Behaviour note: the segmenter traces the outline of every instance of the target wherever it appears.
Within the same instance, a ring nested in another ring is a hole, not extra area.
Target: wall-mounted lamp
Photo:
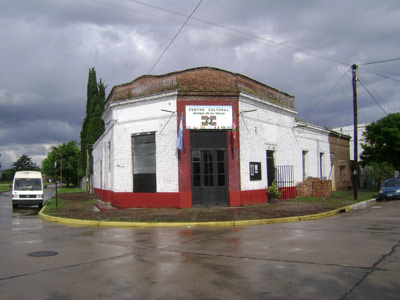
[[[258,110],[254,109],[252,110],[243,111],[239,112],[239,115],[245,113],[254,112]]]
[[[171,113],[176,113],[176,111],[172,111],[163,109],[161,109],[161,111]]]
[[[293,127],[294,128],[304,128],[309,127],[305,124],[300,124]]]

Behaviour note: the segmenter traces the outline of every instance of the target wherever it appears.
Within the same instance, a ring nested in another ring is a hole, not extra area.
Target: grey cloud
[[[27,154],[34,149],[37,159],[46,154],[44,145],[58,144],[73,139],[78,139],[85,110],[88,68],[95,67],[98,77],[106,82],[109,91],[113,85],[124,83],[146,74],[185,20],[185,16],[169,13],[167,9],[188,15],[197,4],[198,0],[184,1],[146,1],[151,5],[166,8],[160,10],[128,0],[98,0],[107,4],[92,0],[26,1],[2,0],[0,15],[0,113],[0,150],[3,167],[5,158],[14,159],[12,153]],[[153,75],[200,66],[212,66],[240,73],[295,96],[299,117],[323,126],[334,127],[351,124],[352,96],[350,71],[332,91],[328,92],[349,67],[328,60],[359,64],[399,56],[400,3],[396,0],[373,0],[305,1],[222,0],[218,1],[203,1],[193,17],[211,22],[206,23],[191,19],[155,68]],[[359,76],[384,107],[390,106],[395,111],[400,111],[398,82],[375,75],[371,71],[400,80],[400,61],[365,66],[360,65]],[[362,121],[377,120],[385,115],[378,106],[360,86],[360,114]],[[307,52],[314,53],[328,59],[322,59]]]

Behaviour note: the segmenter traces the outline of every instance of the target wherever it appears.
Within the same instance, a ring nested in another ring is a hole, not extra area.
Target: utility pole
[[[60,177],[61,187],[63,187],[63,183],[62,170],[62,153],[60,150]]]
[[[353,199],[356,200],[358,199],[358,180],[359,176],[358,171],[359,171],[358,164],[358,116],[357,93],[357,75],[356,71],[358,67],[355,63],[352,66],[352,77],[353,95],[353,99],[354,129],[354,169],[353,176],[354,180],[353,185]]]

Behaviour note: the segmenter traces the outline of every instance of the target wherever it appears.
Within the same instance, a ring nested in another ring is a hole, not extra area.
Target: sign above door
[[[186,129],[232,129],[232,106],[201,106],[187,105],[186,108]]]

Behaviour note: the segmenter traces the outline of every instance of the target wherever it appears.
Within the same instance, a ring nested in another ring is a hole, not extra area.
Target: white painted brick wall
[[[294,165],[294,177],[295,183],[303,181],[302,174],[302,150],[308,150],[308,176],[319,177],[319,152],[324,153],[323,168],[324,176],[328,177],[330,169],[330,157],[328,133],[323,130],[310,130],[308,127],[300,130],[294,128],[298,122],[295,121],[296,111],[286,109],[284,110],[263,103],[254,98],[242,94],[239,101],[240,152],[241,190],[247,190],[262,189],[267,187],[267,173],[266,152],[270,147],[275,147],[275,166]],[[250,181],[249,166],[249,162],[261,162],[262,181]]]
[[[322,177],[329,178],[330,168],[330,149],[328,137],[328,133],[325,134],[308,127],[303,128],[295,128],[294,130],[297,142],[300,148],[300,161],[302,164],[302,150],[307,151],[306,160],[306,177],[321,177],[320,170],[320,153],[323,153],[323,158],[322,165],[323,163],[322,172],[323,172]],[[301,167],[300,180],[302,180],[303,173]]]
[[[109,134],[104,135],[97,143],[93,153],[96,156],[94,160],[95,164],[94,169],[96,171],[95,175],[94,186],[100,189],[100,158],[108,165],[107,154],[106,150],[106,158],[101,158],[103,154],[102,146],[108,148],[108,141],[111,140],[112,162],[112,167],[109,185],[103,185],[104,188],[109,189],[115,192],[133,192],[132,160],[131,137],[134,134],[155,132],[156,140],[156,161],[157,183],[157,192],[179,192],[178,177],[178,162],[176,150],[177,118],[176,113],[165,112],[161,110],[176,111],[176,93],[130,101],[122,102],[126,105],[114,105],[112,108],[112,119],[116,121],[111,129]],[[103,175],[108,173],[108,169]]]

